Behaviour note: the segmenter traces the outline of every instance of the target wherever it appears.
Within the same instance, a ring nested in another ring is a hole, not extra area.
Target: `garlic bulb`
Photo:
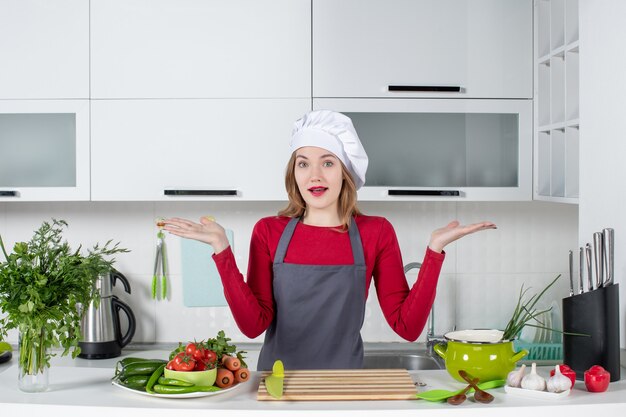
[[[547,390],[550,392],[558,393],[569,390],[572,384],[570,379],[561,373],[559,365],[555,365],[555,371],[554,376],[550,377],[547,383]]]
[[[528,375],[524,376],[521,382],[521,387],[525,389],[535,390],[540,391],[544,391],[546,387],[546,382],[544,378],[537,374],[536,367],[536,363],[532,363],[531,371]]]
[[[521,386],[521,382],[524,376],[526,365],[522,363],[522,366],[517,370],[510,371],[507,377],[506,384],[511,387],[515,387],[518,388]]]

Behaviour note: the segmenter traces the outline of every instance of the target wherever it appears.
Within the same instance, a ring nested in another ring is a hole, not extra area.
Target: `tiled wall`
[[[540,290],[559,273],[565,274],[545,299],[546,305],[567,295],[567,251],[577,246],[578,206],[535,202],[513,203],[456,203],[446,202],[400,203],[361,203],[364,213],[386,216],[394,225],[402,250],[404,263],[421,261],[432,230],[456,219],[466,224],[486,219],[495,222],[499,228],[468,236],[448,247],[435,305],[437,334],[454,328],[502,328],[507,322],[522,284]],[[172,342],[212,337],[222,328],[235,341],[247,342],[252,341],[240,333],[227,307],[184,307],[180,269],[180,240],[173,235],[166,238],[170,268],[170,300],[155,302],[149,297],[156,239],[155,218],[175,216],[195,219],[210,213],[224,226],[234,231],[236,260],[244,273],[247,267],[248,247],[252,227],[259,218],[275,214],[284,204],[280,203],[235,203],[193,202],[160,203],[122,202],[100,203],[86,202],[81,203],[0,203],[0,232],[8,248],[16,241],[29,240],[33,231],[45,220],[56,218],[66,220],[70,225],[64,236],[74,247],[80,243],[87,247],[113,239],[132,251],[117,257],[116,267],[129,279],[132,287],[131,296],[116,287],[114,292],[131,306],[138,320],[138,326],[133,342]],[[362,335],[365,342],[402,341],[389,327],[382,316],[372,284]],[[416,270],[406,276],[411,285],[415,280]],[[18,334],[11,331],[9,341],[16,343]],[[253,342],[263,342],[260,336]],[[424,340],[425,331],[419,339]]]

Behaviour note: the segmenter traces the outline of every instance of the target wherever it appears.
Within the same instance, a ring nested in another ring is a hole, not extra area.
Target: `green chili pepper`
[[[152,375],[155,371],[155,370],[161,366],[165,366],[166,362],[162,360],[155,360],[151,361],[146,361],[134,362],[130,363],[124,367],[122,369],[118,376],[119,379],[125,379],[132,376],[139,375]]]
[[[163,373],[166,365],[164,364],[163,364],[157,368],[152,374],[149,379],[146,385],[146,392],[153,394],[156,392],[153,389],[154,386]]]
[[[148,375],[135,375],[120,381],[122,385],[132,389],[138,390],[145,391],[145,387],[148,381],[149,377]]]
[[[156,384],[153,387],[155,393],[160,394],[182,394],[198,392],[216,392],[221,390],[221,388],[214,386],[196,386],[196,385],[188,387],[177,386]]]
[[[161,378],[160,376],[157,383],[161,385],[179,386],[184,387],[189,387],[194,385],[195,384],[189,382],[171,378],[167,378],[162,376]]]

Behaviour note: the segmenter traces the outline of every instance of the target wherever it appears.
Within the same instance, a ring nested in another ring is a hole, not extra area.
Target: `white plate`
[[[567,390],[560,393],[554,393],[546,391],[540,391],[520,388],[516,388],[505,385],[504,389],[507,394],[511,394],[517,396],[528,398],[536,399],[551,400],[556,400],[561,399],[566,397],[570,394],[571,390]]]
[[[144,391],[135,390],[124,386],[117,382],[118,381],[113,380],[112,383],[115,386],[127,391],[137,394],[144,395],[152,397],[169,398],[174,399],[191,398],[195,398],[211,396],[219,395],[224,393],[229,392],[237,388],[241,385],[245,384],[245,382],[237,384],[229,388],[226,388],[219,391],[211,392],[197,392],[181,394],[151,394]]]

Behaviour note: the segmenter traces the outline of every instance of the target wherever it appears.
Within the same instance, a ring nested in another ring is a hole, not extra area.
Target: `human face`
[[[328,211],[336,215],[338,207],[338,199],[342,188],[343,176],[341,162],[334,154],[325,149],[316,147],[309,146],[300,148],[296,152],[296,157],[294,170],[294,174],[298,188],[307,206],[307,210],[310,214],[313,211]]]

